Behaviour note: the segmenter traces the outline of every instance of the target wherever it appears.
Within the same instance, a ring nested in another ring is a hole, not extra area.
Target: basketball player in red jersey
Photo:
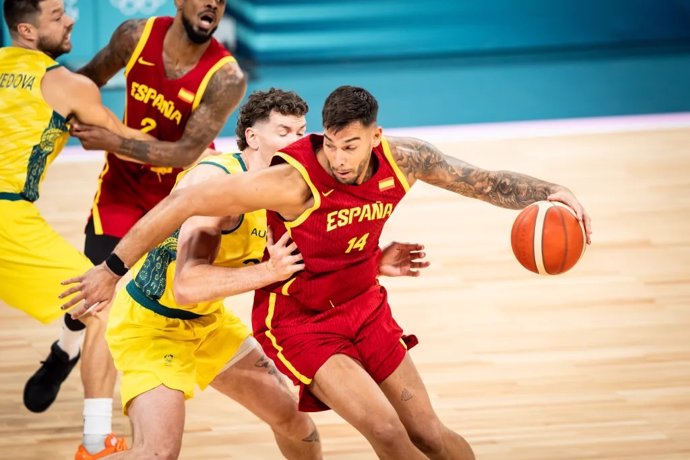
[[[212,37],[225,11],[225,0],[175,0],[177,11],[176,17],[153,17],[146,20],[128,20],[117,28],[108,44],[80,72],[102,86],[118,71],[124,68],[126,79],[126,100],[124,120],[126,125],[146,132],[159,140],[151,142],[132,141],[104,130],[77,124],[71,133],[80,138],[85,148],[107,150],[106,159],[86,230],[85,254],[96,263],[102,262],[117,242],[139,218],[170,192],[181,169],[195,162],[221,130],[230,114],[239,103],[246,89],[244,77],[234,58],[219,42]],[[139,160],[144,165],[118,157],[118,153]]]
[[[589,243],[591,232],[590,218],[572,192],[561,186],[513,172],[484,170],[444,154],[427,142],[409,138],[385,138],[376,123],[378,104],[371,94],[361,88],[347,86],[336,89],[326,100],[323,110],[324,135],[308,135],[275,155],[270,168],[234,178],[224,178],[172,194],[135,225],[110,256],[128,266],[162,240],[191,215],[227,215],[266,207],[268,222],[277,238],[288,232],[303,256],[305,268],[287,281],[256,291],[253,315],[254,332],[266,352],[301,387],[300,408],[306,410],[333,409],[366,437],[380,458],[393,459],[443,458],[474,459],[469,443],[441,423],[432,408],[427,391],[406,349],[415,344],[414,337],[405,336],[391,314],[384,289],[377,281],[378,240],[384,224],[410,186],[418,180],[505,208],[520,209],[539,200],[561,201],[572,208],[584,225]],[[89,304],[110,299],[117,278],[103,263],[75,281],[81,294],[64,306],[74,305],[81,297],[85,303],[72,313],[78,316]]]

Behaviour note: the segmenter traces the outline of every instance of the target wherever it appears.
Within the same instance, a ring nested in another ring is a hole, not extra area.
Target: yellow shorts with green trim
[[[87,258],[53,229],[43,218],[34,204],[23,200],[12,201],[0,199],[0,299],[9,305],[21,310],[44,323],[48,323],[65,314],[59,307],[67,299],[58,299],[58,295],[67,288],[59,282],[81,275],[94,266]]]
[[[116,367],[121,373],[121,394],[123,413],[127,413],[129,403],[136,397],[161,385],[183,392],[186,400],[193,397],[195,384],[204,389],[215,378],[236,353],[245,339],[251,335],[248,327],[237,317],[222,307],[214,312],[196,319],[183,320],[165,317],[142,306],[133,299],[125,289],[120,289],[117,294],[111,309],[106,332],[106,338]]]

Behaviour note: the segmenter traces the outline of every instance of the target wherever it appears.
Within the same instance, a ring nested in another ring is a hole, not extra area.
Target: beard
[[[217,28],[217,26],[207,32],[203,32],[196,30],[189,20],[183,16],[182,18],[182,22],[187,35],[190,40],[191,41],[196,44],[203,44],[210,40],[210,39]]]
[[[63,36],[60,41],[52,40],[47,38],[39,37],[37,45],[37,49],[41,51],[51,57],[51,58],[56,59],[60,56],[71,51],[72,47],[71,42],[65,42]]]

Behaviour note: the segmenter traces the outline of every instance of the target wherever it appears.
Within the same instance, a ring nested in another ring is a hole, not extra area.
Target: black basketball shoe
[[[46,360],[41,362],[41,366],[27,382],[24,389],[23,400],[27,409],[33,412],[42,412],[49,408],[51,404],[55,401],[62,383],[67,378],[79,359],[80,354],[70,360],[68,354],[59,348],[56,341],[52,344],[50,352]]]

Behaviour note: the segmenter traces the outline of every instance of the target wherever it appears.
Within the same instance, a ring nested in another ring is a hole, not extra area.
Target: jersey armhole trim
[[[136,62],[140,55],[144,47],[147,42],[154,24],[156,17],[154,16],[148,19],[146,23],[145,27],[139,40],[125,68],[124,75],[127,76],[129,72]]]

